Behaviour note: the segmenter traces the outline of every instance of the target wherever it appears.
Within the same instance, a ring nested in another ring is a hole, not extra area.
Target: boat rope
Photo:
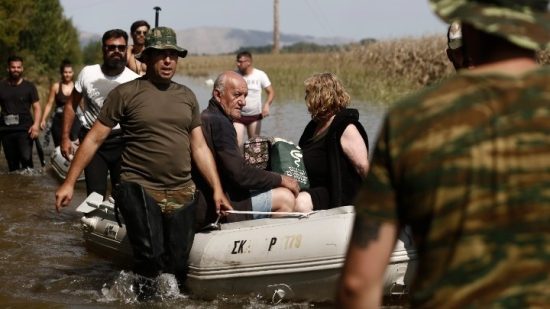
[[[317,211],[306,212],[308,213],[296,212],[274,212],[268,211],[270,212],[258,211],[246,211],[232,210],[228,210],[224,213],[231,214],[241,214],[262,215],[280,215],[284,216],[303,217],[308,217],[312,214],[316,212]]]

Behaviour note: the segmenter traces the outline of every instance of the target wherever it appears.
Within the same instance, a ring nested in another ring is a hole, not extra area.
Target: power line
[[[316,6],[312,5],[311,4],[309,0],[305,0],[306,3],[312,12],[320,26],[322,27],[324,31],[330,34],[330,36],[335,36],[335,34],[332,27],[331,26],[329,21],[325,14],[323,13],[320,6]]]

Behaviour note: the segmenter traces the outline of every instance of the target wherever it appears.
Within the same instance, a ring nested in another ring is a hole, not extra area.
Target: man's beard
[[[11,80],[19,80],[22,76],[22,72],[8,72],[8,78]]]
[[[111,58],[106,58],[104,62],[106,68],[113,70],[120,70],[124,68],[126,66],[127,62],[125,57],[119,59]]]

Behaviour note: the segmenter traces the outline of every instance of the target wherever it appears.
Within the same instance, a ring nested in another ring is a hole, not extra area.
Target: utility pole
[[[156,5],[153,9],[155,10],[155,28],[157,28],[159,23],[159,11],[161,11],[161,8],[157,6]]]
[[[273,22],[274,20],[273,29],[273,48],[272,53],[274,54],[278,54],[280,50],[280,42],[279,21],[279,0],[274,0],[274,7]]]

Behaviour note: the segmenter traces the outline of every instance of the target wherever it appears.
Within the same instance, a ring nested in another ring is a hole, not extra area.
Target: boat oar
[[[314,213],[315,213],[315,211],[307,212],[309,213],[293,212],[273,212],[253,211],[247,211],[231,210],[227,210],[229,211],[225,211],[225,213],[230,214],[241,214],[262,215],[277,215],[295,217],[305,218]]]
[[[201,231],[206,231],[219,230],[221,229],[221,225],[220,225],[219,221],[221,217],[219,214],[215,222],[207,225],[202,228]]]

